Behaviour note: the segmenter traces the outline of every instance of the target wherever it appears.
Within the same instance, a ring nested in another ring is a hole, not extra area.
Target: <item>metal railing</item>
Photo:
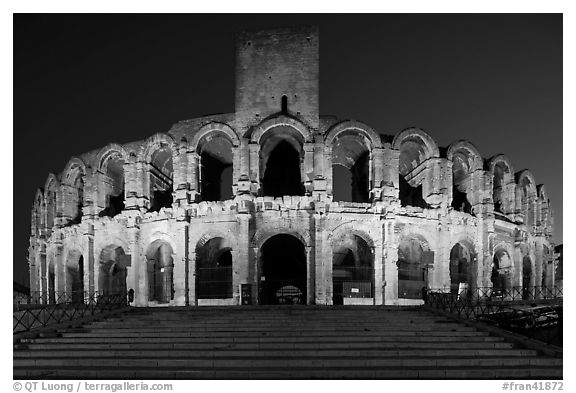
[[[561,346],[562,342],[562,290],[558,288],[532,287],[515,287],[506,289],[482,288],[474,288],[455,294],[446,289],[428,291],[424,297],[426,306],[448,312],[460,318],[484,322],[500,328],[548,343]]]
[[[13,319],[13,333],[19,333],[72,321],[79,320],[91,317],[127,307],[127,298],[126,294],[106,294],[91,292],[65,292],[52,294],[40,293],[36,294],[32,293],[25,303],[14,304]],[[46,304],[46,299],[49,299]]]
[[[197,269],[196,284],[197,297],[200,299],[225,299],[233,297],[233,284],[232,280],[233,272],[231,266],[222,267],[206,268],[201,267]]]

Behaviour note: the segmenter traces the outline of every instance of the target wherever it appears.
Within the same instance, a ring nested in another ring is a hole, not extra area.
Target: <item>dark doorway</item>
[[[355,235],[349,235],[337,241],[339,242],[333,249],[332,271],[333,297],[333,305],[344,305],[346,298],[351,305],[356,298],[373,298],[374,286],[373,254],[372,250],[366,241],[360,237]]]
[[[450,258],[450,266],[451,294],[461,296],[469,291],[468,287],[470,283],[469,271],[469,267],[472,257],[467,247],[465,247],[458,243],[451,249]]]
[[[167,303],[174,299],[173,276],[173,267],[172,248],[169,244],[162,241],[155,241],[150,245],[147,253],[148,265],[149,297],[149,301],[155,301],[159,303]]]
[[[68,278],[71,284],[70,286],[71,290],[71,299],[72,303],[76,304],[80,304],[84,302],[84,281],[83,283],[84,275],[84,267],[83,256],[80,256],[78,260],[77,266],[68,266],[67,270],[68,274]]]
[[[300,167],[300,154],[288,141],[280,141],[271,152],[266,164],[265,171],[262,183],[263,191],[264,196],[280,197],[285,196],[300,196],[304,195],[304,190],[302,185]]]
[[[279,234],[268,239],[261,248],[261,268],[259,302],[261,304],[306,304],[307,288],[307,278],[306,255],[304,246],[301,241],[293,236],[285,234]]]
[[[428,277],[428,269],[433,266],[434,260],[434,252],[425,247],[419,239],[403,239],[398,248],[398,299],[422,299],[424,289],[429,290]]]
[[[222,237],[217,237],[211,239],[204,244],[196,246],[196,283],[197,299],[225,299],[233,297],[232,266],[232,256],[231,249]]]

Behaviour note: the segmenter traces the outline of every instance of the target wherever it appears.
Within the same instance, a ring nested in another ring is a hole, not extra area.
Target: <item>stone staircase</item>
[[[14,345],[14,379],[309,379],[313,378],[408,379],[562,379],[562,359],[542,356],[533,350],[519,348],[503,339],[417,308],[288,306],[282,307],[224,307],[132,309],[124,314],[77,328],[64,329],[32,339],[22,339]]]

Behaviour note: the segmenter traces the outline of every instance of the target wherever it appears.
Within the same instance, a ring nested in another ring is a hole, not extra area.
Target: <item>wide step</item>
[[[120,378],[171,379],[281,379],[303,378],[424,379],[477,379],[562,378],[562,359],[542,356],[536,351],[519,348],[503,339],[419,309],[389,309],[377,307],[339,308],[298,307],[261,308],[223,307],[212,308],[137,309],[103,321],[88,323],[81,327],[65,329],[22,340],[14,345],[14,378],[73,379],[116,379]]]

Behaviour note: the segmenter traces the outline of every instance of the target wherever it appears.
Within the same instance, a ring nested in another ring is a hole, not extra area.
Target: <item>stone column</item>
[[[55,258],[54,262],[55,272],[55,289],[57,302],[62,302],[66,298],[65,293],[66,289],[65,282],[65,278],[66,274],[65,269],[65,263],[63,253],[63,245],[59,242],[55,244]]]
[[[384,304],[383,276],[383,272],[384,268],[383,263],[384,263],[383,252],[383,246],[377,246],[373,249],[374,263],[374,305],[380,305]]]
[[[259,304],[260,300],[259,297],[260,283],[261,285],[260,279],[261,273],[259,264],[258,260],[259,256],[259,251],[258,247],[249,247],[249,261],[252,266],[252,270],[254,273],[252,277],[252,293],[254,304]]]
[[[233,261],[233,270],[235,273],[236,282],[233,282],[234,286],[234,297],[240,305],[240,284],[252,284],[254,272],[250,263],[249,240],[249,226],[250,214],[237,214],[238,226],[237,241],[235,249],[235,255]]]
[[[187,265],[188,273],[188,305],[193,306],[198,306],[196,294],[196,254],[193,247],[189,243],[189,247],[190,253],[189,251],[188,266]]]
[[[130,258],[127,262],[127,290],[134,289],[134,301],[133,305],[138,306],[144,306],[140,303],[141,297],[139,283],[142,277],[141,276],[140,265],[142,261],[140,245],[139,228],[137,227],[132,227],[127,229],[128,233],[128,243]]]
[[[381,200],[392,202],[397,201],[399,197],[399,175],[398,171],[399,165],[399,151],[392,149],[390,144],[388,142],[382,150],[383,169],[382,170],[382,192]]]
[[[389,216],[385,218],[384,227],[383,261],[384,279],[384,304],[389,305],[398,305],[398,268],[397,264],[398,258],[398,246],[399,240],[395,233],[394,226],[395,216]]]
[[[373,197],[372,201],[380,201],[382,196],[382,189],[384,177],[384,150],[381,148],[374,148],[373,151],[373,161],[372,159],[374,169],[373,170],[373,183],[371,186]]]
[[[307,272],[307,295],[306,304],[315,304],[315,267],[314,248],[310,246],[306,246],[305,249],[306,254]]]
[[[186,288],[187,264],[188,260],[187,256],[188,240],[188,223],[183,222],[179,222],[176,232],[176,239],[177,249],[173,258],[174,268],[173,282],[174,288],[174,305],[179,306],[183,306],[187,304],[186,293]]]
[[[198,172],[199,158],[198,154],[194,151],[187,151],[187,181],[189,185],[189,193],[188,198],[189,202],[193,203],[199,200],[199,195],[200,191],[199,186]]]
[[[188,192],[189,186],[187,173],[188,165],[188,158],[186,145],[181,145],[175,153],[173,162],[174,170],[173,179],[174,201],[174,206],[182,206],[188,204]]]
[[[326,237],[325,228],[325,218],[320,213],[316,212],[314,216],[315,241],[314,246],[314,258],[315,262],[314,266],[315,270],[315,304],[328,304],[326,296],[327,292],[327,275],[326,270],[329,263],[331,267],[331,259],[327,259],[327,256],[325,252]]]
[[[305,143],[303,147],[304,149],[304,155],[303,166],[301,169],[301,177],[306,193],[306,195],[310,195],[313,190],[312,183],[314,179],[314,143]]]
[[[259,150],[260,148],[258,144],[254,143],[249,143],[249,163],[250,171],[249,175],[251,182],[251,193],[256,196],[258,196],[260,191],[260,169]]]
[[[324,176],[326,180],[326,191],[328,195],[333,195],[333,178],[332,155],[332,147],[325,147],[324,154]]]

